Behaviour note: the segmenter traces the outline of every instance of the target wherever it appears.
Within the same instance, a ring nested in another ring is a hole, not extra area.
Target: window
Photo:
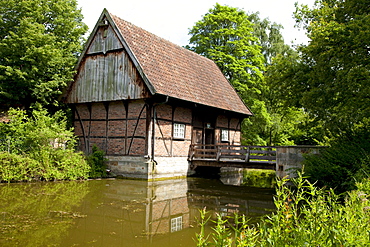
[[[174,218],[171,219],[171,232],[174,232],[182,230],[182,216]]]
[[[221,132],[221,141],[224,142],[228,142],[229,140],[229,131],[226,129],[222,129]]]
[[[181,124],[175,123],[174,126],[173,133],[173,137],[175,138],[184,139],[185,137],[185,124]]]

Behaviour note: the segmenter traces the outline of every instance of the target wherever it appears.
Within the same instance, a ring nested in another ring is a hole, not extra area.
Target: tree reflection
[[[0,184],[0,246],[55,246],[63,237],[75,218],[84,217],[84,215],[74,210],[82,201],[85,196],[90,190],[86,181],[78,182],[72,181],[70,182],[58,182],[7,184]]]

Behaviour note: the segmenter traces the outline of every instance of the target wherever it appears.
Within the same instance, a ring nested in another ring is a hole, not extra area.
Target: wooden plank
[[[214,152],[215,153],[219,151],[216,149],[196,149],[193,151],[197,153],[202,152]]]
[[[276,157],[274,156],[258,156],[250,155],[249,159],[265,160],[276,160]]]
[[[192,156],[198,158],[201,157],[216,157],[216,155],[214,154],[195,154]]]
[[[272,146],[248,146],[251,148],[266,148],[273,149],[277,147]]]
[[[256,163],[261,164],[276,164],[276,162],[274,161],[269,161],[255,160],[250,160],[249,164],[250,163],[258,164]]]
[[[221,154],[218,156],[223,157],[239,157],[244,159],[246,156],[246,154],[239,154],[233,153],[235,154],[226,154],[228,155]]]
[[[272,151],[262,150],[250,150],[250,153],[261,154],[272,154],[276,155],[276,151]]]
[[[243,154],[248,153],[248,150],[229,150],[221,149],[220,152],[223,153],[239,153]]]

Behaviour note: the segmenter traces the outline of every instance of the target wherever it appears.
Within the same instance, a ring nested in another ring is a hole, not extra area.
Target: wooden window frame
[[[229,130],[227,129],[221,129],[220,136],[221,143],[222,142],[229,142]]]
[[[181,123],[174,123],[173,126],[173,138],[176,139],[181,139],[181,140],[185,139],[185,137],[186,125]]]

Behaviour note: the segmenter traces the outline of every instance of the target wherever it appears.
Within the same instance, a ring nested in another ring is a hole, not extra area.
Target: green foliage
[[[48,115],[46,110],[41,108],[32,112],[32,117],[28,117],[25,111],[12,109],[9,111],[10,123],[0,123],[0,135],[3,140],[0,144],[0,150],[9,154],[3,153],[2,156],[4,168],[8,167],[10,172],[18,169],[20,174],[12,173],[13,177],[8,174],[6,177],[0,177],[1,181],[36,180],[73,179],[86,178],[90,169],[86,162],[84,155],[80,152],[75,152],[74,147],[76,142],[72,130],[67,128],[67,121],[65,116],[59,111],[52,116]]]
[[[213,238],[213,241],[209,240],[209,236],[204,236],[204,229],[197,236],[197,240],[203,240],[198,242],[198,246],[366,246],[370,244],[368,225],[370,218],[369,210],[370,206],[369,195],[359,191],[350,191],[343,202],[339,198],[332,190],[328,190],[319,189],[299,174],[298,178],[292,180],[295,186],[294,189],[286,185],[287,179],[278,180],[275,201],[276,211],[262,219],[261,222],[254,226],[248,224],[244,217],[237,216],[235,222],[235,228],[232,223],[230,228],[226,227],[225,221],[221,220],[214,222],[218,225],[213,228],[212,236],[222,236],[226,239]],[[364,180],[364,183],[369,183],[369,180]],[[201,228],[205,226],[203,221]]]
[[[252,13],[248,14],[248,19],[253,25],[253,34],[257,39],[256,43],[261,47],[262,53],[264,56],[265,67],[269,66],[274,58],[279,55],[284,56],[292,54],[295,54],[295,52],[289,45],[285,44],[284,38],[280,31],[283,27],[282,25],[272,22],[267,18],[261,20],[259,16],[259,12],[255,12],[257,13]]]
[[[39,174],[38,173],[38,162],[28,157],[24,157],[19,155],[6,152],[0,152],[0,181],[10,181],[14,180],[19,181],[28,181],[33,178],[37,178]]]
[[[300,93],[302,90],[301,85],[306,81],[305,72],[300,64],[300,60],[297,53],[288,53],[284,55],[279,54],[273,59],[271,64],[267,68],[265,76],[269,89],[265,95],[265,99],[269,113],[270,111],[271,120],[270,124],[265,127],[270,137],[270,143],[277,145],[290,145],[297,144],[302,145],[317,144],[316,138],[320,135],[316,131],[320,126],[316,121],[314,125],[310,116],[300,103]]]
[[[81,11],[77,9],[77,0],[26,0],[22,1],[12,0],[1,0],[0,5],[0,103],[13,105],[20,104],[27,108],[37,102],[49,107],[58,106],[58,99],[63,89],[72,78],[74,73],[74,66],[77,60],[77,55],[81,51],[83,40],[82,35],[87,31],[87,27],[82,21]]]
[[[300,47],[301,58],[299,71],[302,73],[296,75],[296,80],[287,82],[294,85],[298,90],[294,91],[303,107],[308,111],[313,118],[318,120],[325,132],[335,136],[339,135],[344,131],[351,130],[355,126],[361,124],[370,117],[370,100],[368,96],[370,91],[370,61],[368,41],[370,37],[370,6],[367,0],[350,0],[346,1],[336,0],[319,0],[311,10],[306,6],[297,7],[296,16],[297,21],[307,30],[307,34],[311,41],[308,45]]]
[[[344,134],[339,138],[332,142],[331,146],[322,151],[320,155],[306,155],[304,163],[306,174],[312,182],[317,181],[317,185],[332,188],[339,192],[351,190],[355,188],[356,181],[360,181],[364,178],[369,177],[370,173],[370,132],[365,128],[355,132]]]
[[[245,91],[253,95],[260,93],[260,84],[262,81],[263,62],[263,58],[260,47],[256,43],[257,39],[253,34],[253,26],[247,17],[246,13],[239,9],[227,6],[223,6],[216,4],[202,19],[196,23],[189,33],[192,37],[190,39],[191,49],[195,52],[211,59],[218,65],[226,77],[231,82],[238,92],[243,95]]]
[[[250,169],[245,169],[243,173],[243,184],[244,186],[248,186],[264,188],[274,188],[274,187],[276,183],[276,172],[273,170]]]
[[[106,163],[107,159],[105,157],[105,152],[97,147],[95,144],[92,148],[92,153],[87,157],[87,161],[91,169],[89,175],[90,178],[106,177],[107,175],[107,167]]]

